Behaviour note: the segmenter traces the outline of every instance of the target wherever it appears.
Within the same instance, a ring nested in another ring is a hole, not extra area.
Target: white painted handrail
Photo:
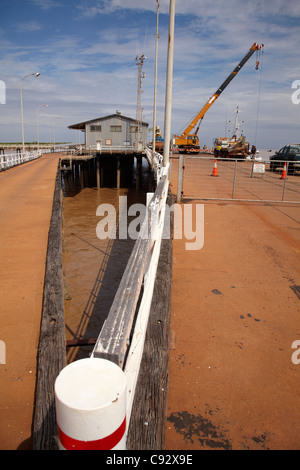
[[[42,155],[42,151],[33,151],[31,152],[24,152],[26,153],[21,152],[17,153],[4,155],[0,155],[0,171],[2,171],[10,168],[38,158]]]
[[[163,157],[160,153],[156,152],[155,151],[154,159],[154,163],[153,168],[157,178],[157,180],[160,179],[161,174],[163,167]],[[149,162],[150,163],[152,163],[152,150],[147,147],[145,150],[146,155]]]
[[[168,177],[168,166],[162,168],[156,191],[153,195],[148,206],[148,213],[145,220],[128,263],[107,319],[104,324],[92,353],[92,357],[105,358],[115,363],[124,370],[127,383],[127,393],[126,397],[127,409],[127,431],[129,425],[131,412],[143,351],[156,274],[160,253],[161,242],[163,233],[165,210],[169,184]],[[143,280],[143,293],[138,311],[136,313],[136,307],[142,284]],[[131,330],[135,318],[134,331]]]
[[[148,194],[146,217],[143,223],[119,286],[107,318],[101,330],[90,358],[86,364],[92,364],[90,360],[106,361],[119,367],[123,371],[126,381],[126,440],[128,432],[131,414],[144,346],[156,275],[159,259],[165,221],[165,213],[169,184],[168,175],[169,165],[160,168],[160,157],[159,153],[156,160],[157,166],[157,187],[154,194]],[[90,428],[80,439],[84,441],[89,441],[89,434],[93,435],[95,426],[90,423]],[[67,385],[68,389],[76,391],[73,387],[72,378]],[[117,403],[122,393],[121,386],[117,398],[113,403]],[[81,418],[79,417],[76,426],[81,429]],[[105,419],[102,423],[97,422],[97,429],[106,423]],[[86,386],[84,386],[82,397],[86,397]],[[110,422],[113,416],[110,418],[108,413],[106,421]],[[99,394],[104,393],[99,386]]]
[[[102,145],[102,144],[98,146],[96,145],[82,146],[77,147],[77,150],[79,150],[83,152],[86,150],[97,150],[98,153],[105,153],[110,152],[108,153],[118,152],[126,154],[127,153],[139,153],[139,152],[136,146],[132,145],[118,145],[120,146],[114,145]]]

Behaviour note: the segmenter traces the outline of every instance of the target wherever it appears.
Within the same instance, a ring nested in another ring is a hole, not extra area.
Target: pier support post
[[[87,160],[83,162],[84,172],[84,183],[85,187],[88,187],[89,185],[89,177],[90,173],[89,160]]]
[[[182,192],[182,187],[183,169],[183,156],[181,155],[179,155],[178,170],[178,174],[177,193],[177,201],[178,203],[181,202]]]
[[[76,162],[73,163],[73,160],[72,163],[72,177],[74,189],[76,186]]]
[[[140,155],[135,158],[137,158],[136,167],[136,190],[139,190],[140,186],[140,176],[142,164],[142,158]]]
[[[79,165],[80,171],[80,185],[83,190],[84,188],[84,167],[82,163]]]
[[[100,173],[100,183],[102,186],[103,188],[104,184],[104,169],[102,165],[101,164]]]
[[[66,366],[57,377],[55,384],[55,396],[59,446],[60,450],[126,450],[126,377],[121,368],[114,363],[105,359],[89,358],[76,361]]]
[[[96,168],[97,182],[97,189],[100,189],[101,185],[100,187],[100,162],[98,158],[96,160],[96,166],[97,170]]]
[[[120,188],[120,158],[117,158],[117,190],[121,189]]]

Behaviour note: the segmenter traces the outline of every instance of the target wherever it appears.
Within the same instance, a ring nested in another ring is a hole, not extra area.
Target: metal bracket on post
[[[234,178],[233,183],[232,198],[233,199],[234,199],[235,189],[236,180],[237,164],[237,160],[235,160]]]
[[[179,156],[178,171],[178,175],[177,192],[177,202],[180,202],[181,200],[182,183],[183,169],[183,156],[181,155]]]
[[[284,183],[282,197],[282,201],[283,203],[284,199],[286,187],[287,178],[289,166],[289,160],[287,163],[286,174],[284,179]]]

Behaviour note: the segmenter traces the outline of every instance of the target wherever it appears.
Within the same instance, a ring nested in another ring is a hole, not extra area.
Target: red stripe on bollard
[[[58,427],[58,435],[61,445],[67,450],[110,450],[114,448],[118,444],[122,438],[125,432],[126,428],[126,416],[119,428],[110,435],[104,438],[96,440],[90,441],[82,441],[74,439],[64,434],[62,430]]]

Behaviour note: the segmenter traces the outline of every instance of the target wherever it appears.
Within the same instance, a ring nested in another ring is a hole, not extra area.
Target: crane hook
[[[260,59],[262,58],[263,50],[264,45],[262,44],[256,51],[256,62],[255,69],[257,70],[259,69]]]

